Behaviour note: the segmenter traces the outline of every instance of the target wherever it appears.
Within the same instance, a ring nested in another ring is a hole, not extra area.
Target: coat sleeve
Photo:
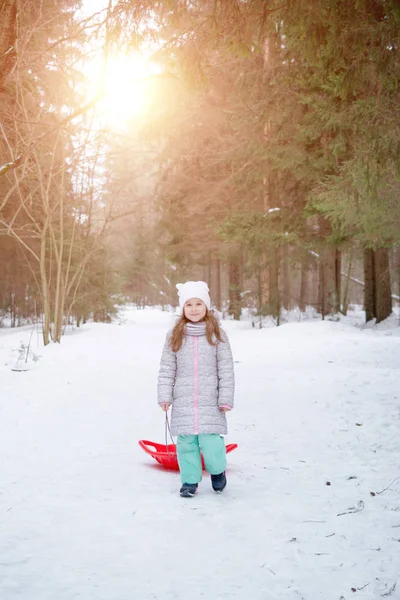
[[[233,407],[234,403],[234,391],[235,387],[233,358],[229,341],[225,332],[221,330],[222,338],[222,342],[217,343],[217,366],[219,385],[218,406],[226,406]]]
[[[173,400],[173,390],[175,382],[177,360],[176,359],[176,353],[173,352],[169,344],[170,332],[168,332],[162,353],[158,377],[158,404],[168,403],[171,404]]]

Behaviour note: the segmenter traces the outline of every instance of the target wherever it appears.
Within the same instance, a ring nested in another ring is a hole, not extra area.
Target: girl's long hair
[[[203,321],[206,323],[206,334],[207,340],[211,345],[216,346],[215,337],[219,342],[223,342],[220,327],[218,321],[212,312],[207,309],[206,314]],[[178,352],[182,345],[186,324],[192,322],[182,314],[172,331],[169,343],[173,352]]]

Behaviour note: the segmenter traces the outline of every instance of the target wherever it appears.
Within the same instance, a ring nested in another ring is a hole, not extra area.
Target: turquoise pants
[[[224,438],[218,434],[200,434],[198,435],[178,435],[177,440],[177,454],[181,478],[182,483],[199,483],[202,478],[202,469],[200,449],[203,455],[206,469],[210,474],[214,475],[222,473],[226,468],[226,451]]]

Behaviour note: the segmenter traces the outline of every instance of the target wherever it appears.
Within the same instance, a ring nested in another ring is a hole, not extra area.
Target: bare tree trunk
[[[341,271],[341,254],[339,249],[327,246],[320,252],[319,263],[319,276],[318,299],[318,304],[323,319],[327,315],[337,314],[340,310]]]
[[[208,283],[209,287],[211,287],[212,281],[212,257],[210,252],[208,255],[207,263],[204,266],[203,270],[204,274],[203,279]]]
[[[260,271],[262,268],[262,272],[260,272],[260,282],[261,286],[260,290],[260,294],[259,311],[261,315],[265,311],[265,307],[269,306],[270,291],[269,293],[270,287],[270,272],[269,268],[260,265]],[[264,260],[267,261],[266,257]]]
[[[318,303],[322,317],[323,318],[327,315],[337,314],[340,310],[341,292],[341,253],[337,247],[327,241],[332,231],[331,224],[321,216],[319,219],[319,231],[323,244],[319,258],[319,278]]]
[[[269,292],[268,313],[277,318],[279,317],[280,309],[279,279],[279,249],[273,248],[270,255],[269,278]]]
[[[281,250],[282,256],[282,281],[283,279],[282,288],[282,305],[286,310],[290,309],[291,302],[290,293],[290,286],[289,263],[289,254],[290,250],[288,246],[284,246]]]
[[[340,310],[341,267],[341,252],[336,248],[327,246],[320,252],[319,275],[319,281],[318,302],[323,319],[326,315],[333,314],[337,314]]]
[[[241,313],[241,305],[240,282],[240,270],[237,257],[236,259],[231,259],[229,266],[229,314],[233,316],[235,320],[239,320]]]
[[[65,296],[64,275],[64,223],[64,169],[62,172],[59,199],[59,237],[58,241],[53,233],[52,240],[54,244],[57,263],[56,285],[55,298],[53,334],[53,341],[60,343],[62,335],[62,321],[64,313]]]
[[[350,254],[349,258],[349,262],[344,292],[343,299],[342,311],[343,315],[347,315],[348,308],[348,304],[349,288],[351,274],[353,259],[353,250],[352,248]]]
[[[342,279],[341,280],[342,257],[342,252],[336,247],[335,256],[335,290],[334,295],[335,311],[336,313],[340,312],[341,308],[341,301],[342,287],[341,283]]]
[[[367,322],[373,319],[376,313],[375,298],[375,293],[374,289],[375,285],[375,276],[374,254],[372,249],[364,249],[364,303],[365,317]]]
[[[367,322],[375,318],[376,322],[380,322],[389,316],[392,311],[391,283],[390,277],[388,249],[384,248],[378,248],[377,250],[367,249],[364,252],[364,306]]]
[[[13,69],[16,57],[16,52],[15,48],[17,36],[17,0],[0,0],[0,86],[0,92],[4,86],[8,76]]]
[[[280,307],[279,278],[279,249],[275,248],[270,248],[268,258],[264,259],[268,262],[267,267],[264,267],[261,277],[261,281],[262,285],[261,290],[261,305],[260,310],[262,314],[277,317],[279,313]]]
[[[299,307],[302,312],[306,311],[307,301],[309,298],[309,277],[308,279],[309,271],[309,265],[308,254],[305,254],[301,262],[300,288],[300,292]]]
[[[378,248],[375,252],[375,265],[376,287],[376,315],[377,323],[385,319],[391,314],[392,310],[391,282],[389,266],[389,253],[387,248]]]
[[[398,281],[397,279],[397,285],[398,303],[400,308],[400,246],[396,248],[396,259],[397,269],[396,267]],[[400,321],[400,313],[399,315],[399,323]]]
[[[259,317],[259,328],[262,329],[262,317],[264,297],[264,274],[262,266],[260,266],[257,271],[257,305]],[[254,322],[253,325],[254,327]]]
[[[51,317],[51,313],[49,293],[46,266],[46,245],[47,241],[46,239],[47,227],[45,224],[41,236],[40,259],[41,292],[42,299],[43,321],[43,328],[42,332],[43,336],[43,341],[45,346],[50,343]]]
[[[221,262],[219,258],[217,258],[215,264],[215,292],[214,296],[215,300],[215,304],[218,311],[222,311],[222,306],[221,283]]]
[[[11,301],[10,305],[11,309],[10,313],[11,323],[11,328],[14,328],[16,325],[16,313],[15,298],[15,294],[16,293],[12,292],[11,297]]]

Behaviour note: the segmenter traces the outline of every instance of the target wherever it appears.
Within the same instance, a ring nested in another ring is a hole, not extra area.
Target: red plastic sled
[[[166,444],[160,444],[146,440],[139,440],[139,444],[144,451],[150,455],[160,464],[167,469],[172,470],[179,470],[176,452],[176,445],[174,444],[164,445]],[[236,443],[226,445],[226,453],[229,453],[238,447]],[[205,468],[203,456],[201,456],[202,460],[202,467],[204,471]]]

